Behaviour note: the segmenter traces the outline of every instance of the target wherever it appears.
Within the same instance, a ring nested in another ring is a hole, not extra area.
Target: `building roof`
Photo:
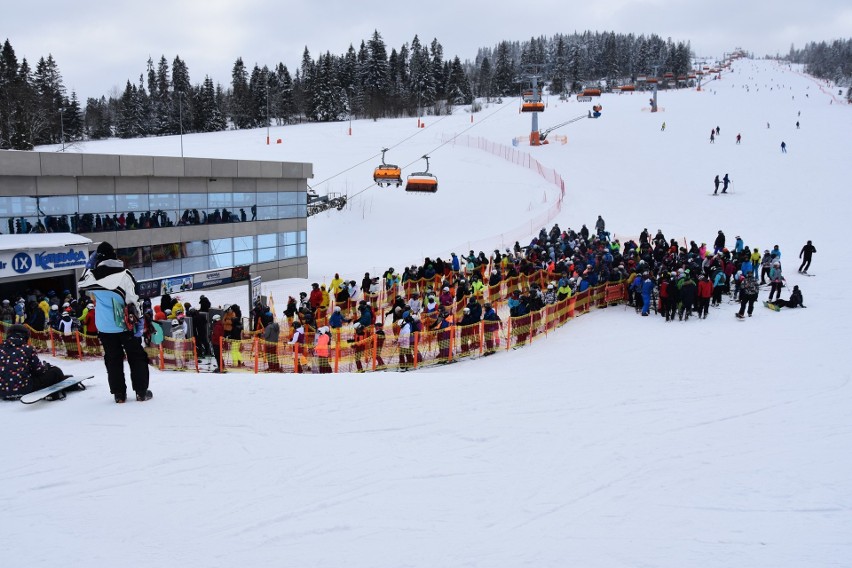
[[[8,235],[4,234],[0,234],[0,251],[30,250],[62,247],[71,246],[89,246],[93,241],[86,237],[71,233],[31,233],[22,235],[14,234]]]

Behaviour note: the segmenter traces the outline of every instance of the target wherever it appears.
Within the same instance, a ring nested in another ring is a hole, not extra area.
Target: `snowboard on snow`
[[[780,307],[768,301],[764,301],[764,306],[777,312],[781,311],[780,310]]]
[[[53,395],[57,395],[57,393],[61,393],[60,399],[64,398],[64,390],[76,388],[76,390],[85,390],[85,386],[82,381],[93,378],[93,376],[67,376],[64,380],[45,388],[25,395],[21,397],[20,401],[25,404],[32,404]]]

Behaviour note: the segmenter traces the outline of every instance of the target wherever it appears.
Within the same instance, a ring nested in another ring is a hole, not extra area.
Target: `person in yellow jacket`
[[[49,317],[50,307],[46,297],[42,296],[37,306],[44,312],[46,321]]]
[[[184,306],[180,299],[175,299],[175,300],[171,308],[171,314],[169,319],[175,319],[181,314],[185,314]]]
[[[325,284],[322,284],[320,288],[321,292],[321,300],[319,308],[325,312],[328,308],[330,304],[330,296]]]
[[[762,256],[760,252],[759,248],[755,247],[751,250],[753,251],[750,257],[753,267],[753,274],[757,277],[759,272]]]
[[[480,300],[483,296],[485,286],[481,279],[475,278],[471,284],[471,288],[473,295]]]
[[[314,350],[314,353],[317,359],[317,364],[320,374],[324,374],[331,373],[332,371],[329,361],[330,353],[330,335],[328,327],[322,326],[317,331],[316,342]]]
[[[331,294],[337,295],[341,290],[341,285],[345,283],[340,277],[338,273],[335,273],[334,277],[331,281],[328,289]]]

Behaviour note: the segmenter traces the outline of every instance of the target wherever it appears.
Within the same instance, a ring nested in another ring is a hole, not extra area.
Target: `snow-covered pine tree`
[[[430,105],[434,102],[435,94],[435,88],[431,71],[431,62],[429,61],[428,48],[422,46],[416,34],[411,45],[411,53],[409,63],[409,70],[410,76],[409,89],[412,99],[410,105],[417,112],[422,112],[422,109]]]
[[[431,43],[430,47],[431,51],[431,70],[433,83],[435,87],[435,99],[445,99],[447,92],[447,76],[444,69],[443,54],[443,48],[435,37]]]
[[[251,96],[248,84],[248,75],[245,66],[241,57],[238,57],[234,64],[232,71],[232,92],[230,104],[230,109],[231,119],[236,129],[250,128],[252,124]]]
[[[37,121],[30,121],[32,140],[34,144],[58,143],[61,134],[59,110],[62,106],[65,94],[65,89],[56,63],[51,54],[47,58],[41,57],[38,62],[32,79],[36,97],[36,111],[41,114],[41,119]]]
[[[462,67],[460,59],[456,56],[451,63],[449,75],[447,83],[447,101],[449,105],[470,104],[473,99],[470,85],[467,77]]]
[[[212,79],[206,75],[199,94],[198,111],[199,118],[203,121],[200,128],[204,132],[211,132],[224,130],[226,126],[226,121],[224,116],[220,110],[216,98],[216,94]]]
[[[85,113],[85,126],[86,136],[91,139],[102,139],[109,138],[112,134],[111,122],[109,106],[104,96],[99,99],[88,98]]]
[[[483,57],[479,68],[478,87],[478,96],[485,97],[487,102],[489,102],[493,92],[492,82],[493,80],[491,64],[488,57]]]
[[[64,122],[65,137],[67,141],[78,141],[83,139],[84,130],[83,125],[81,108],[75,91],[72,90],[71,97],[65,101]]]
[[[173,101],[169,64],[164,55],[162,55],[158,63],[156,71],[156,94],[152,93],[152,97],[156,101],[152,106],[156,119],[154,127],[157,134],[162,135],[174,134],[179,132],[178,115],[172,111],[176,106]]]
[[[279,62],[275,72],[277,87],[275,100],[276,104],[278,124],[287,124],[291,119],[294,112],[293,93],[293,82],[286,66]]]
[[[503,41],[498,44],[495,56],[495,67],[493,84],[495,93],[501,96],[507,96],[513,94],[517,91],[514,81],[516,73],[515,68],[515,64],[510,55],[510,45],[508,41]]]
[[[368,117],[374,119],[383,116],[388,98],[389,88],[388,61],[385,43],[376,29],[367,44],[367,59],[361,70],[361,83],[363,87],[364,108]]]
[[[328,51],[317,63],[317,71],[314,108],[316,113],[316,119],[320,121],[334,121],[341,120],[348,115],[347,101],[345,92],[337,81],[334,59]]]
[[[550,75],[551,75],[550,92],[557,95],[562,94],[565,90],[569,79],[568,62],[568,56],[564,39],[561,35],[557,38],[555,50],[553,57],[553,63]]]
[[[172,65],[172,86],[173,90],[172,101],[172,110],[178,114],[173,115],[179,119],[182,117],[182,127],[184,133],[193,131],[193,126],[196,122],[194,115],[194,106],[193,87],[191,83],[188,68],[186,64],[179,56],[175,56]],[[180,131],[180,124],[178,124],[178,131]]]

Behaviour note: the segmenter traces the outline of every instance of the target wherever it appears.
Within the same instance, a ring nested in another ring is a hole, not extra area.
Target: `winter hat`
[[[96,257],[98,262],[109,259],[117,259],[116,253],[112,245],[104,240],[98,247],[96,253]]]
[[[212,316],[212,321],[217,321],[221,320],[221,316],[218,314]]]
[[[11,338],[14,337],[19,337],[25,341],[26,341],[30,338],[29,330],[24,325],[18,324],[14,324],[8,328],[7,333],[7,337]]]
[[[171,325],[174,329],[174,327],[178,327],[180,324],[180,323],[177,319],[173,319],[175,320],[172,320]]]

